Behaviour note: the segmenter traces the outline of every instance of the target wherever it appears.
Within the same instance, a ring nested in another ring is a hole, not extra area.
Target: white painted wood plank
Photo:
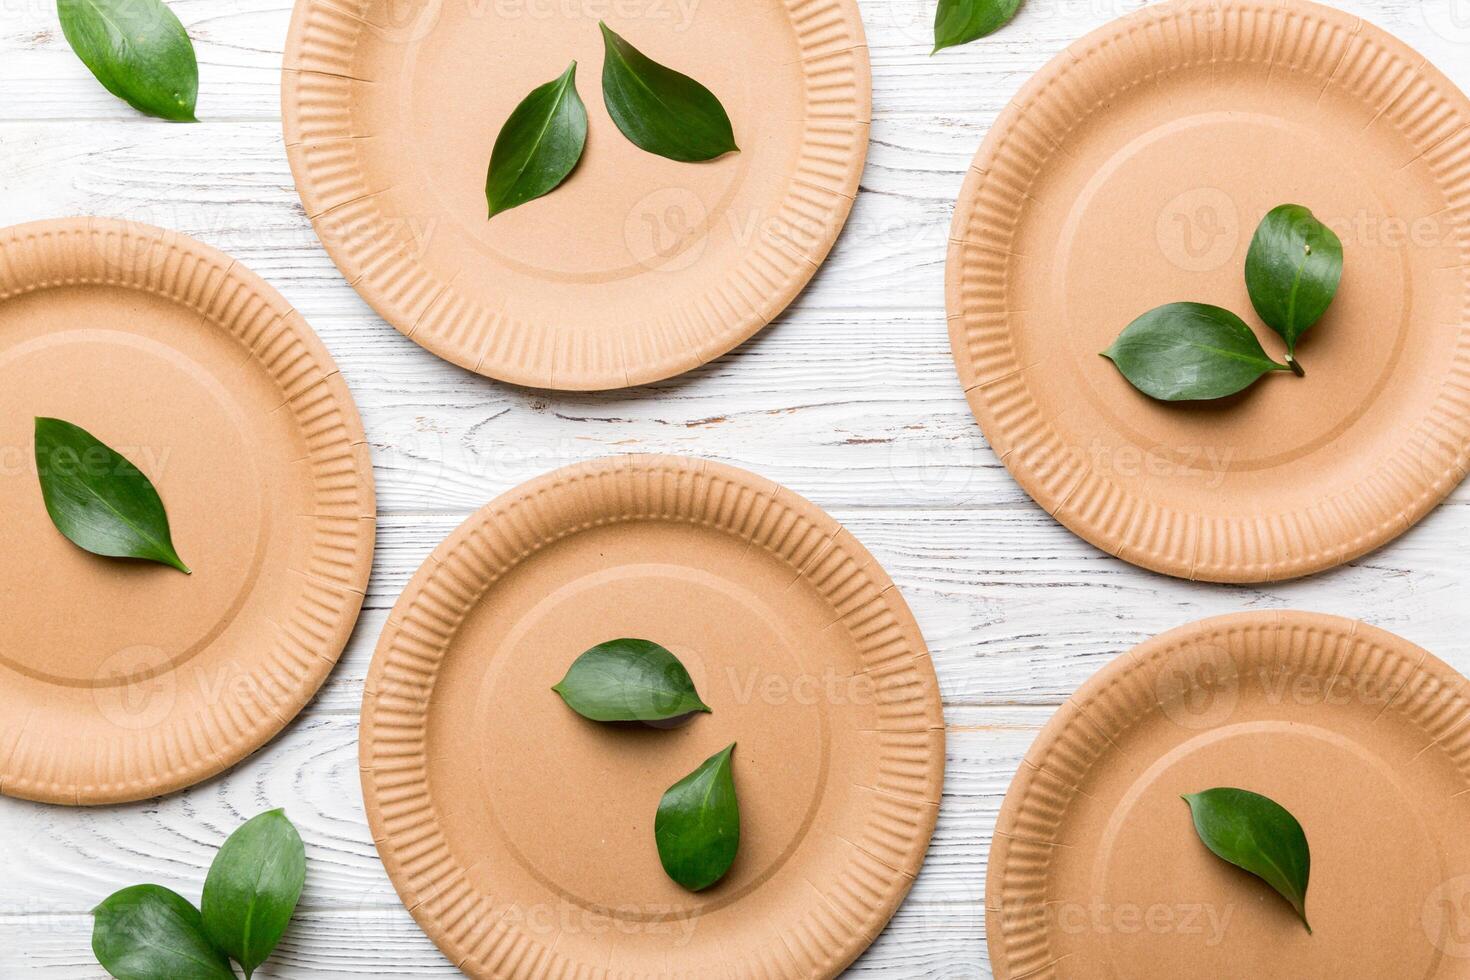
[[[1085,31],[1140,5],[1138,0],[1029,0],[1017,22],[990,40],[931,59],[926,54],[933,0],[861,0],[875,68],[874,126],[869,165],[850,226],[812,286],[776,325],[730,356],[684,378],[620,394],[572,396],[509,389],[444,364],[392,332],[340,279],[300,210],[280,143],[278,71],[290,0],[171,0],[200,47],[204,125],[184,127],[144,119],[100,90],[56,30],[54,0],[6,0],[0,13],[0,224],[75,213],[117,215],[172,226],[227,250],[278,286],[319,330],[357,394],[373,446],[383,511],[379,558],[360,629],[319,699],[280,739],[224,777],[158,802],[86,812],[0,800],[0,977],[97,978],[85,910],[117,886],[152,879],[196,896],[213,848],[245,815],[285,804],[309,840],[312,875],[303,915],[266,977],[402,977],[456,976],[395,900],[362,820],[354,726],[364,673],[389,607],[422,557],[474,506],[549,467],[626,450],[686,452],[750,467],[811,497],[847,523],[893,574],[920,620],[940,673],[951,730],[949,774],[938,834],[913,896],[851,976],[987,977],[981,907],[986,852],[998,805],[1021,755],[1054,706],[1114,655],[1159,631],[1203,616],[1246,608],[1302,607],[1360,617],[1421,643],[1462,670],[1470,669],[1470,646],[1463,637],[1463,541],[1470,530],[1470,489],[1393,545],[1352,565],[1302,582],[1235,589],[1158,578],[1102,555],[1067,533],[1025,498],[981,440],[959,392],[944,335],[943,258],[953,198],[986,128],[1029,74]],[[1400,34],[1463,85],[1470,85],[1470,12],[1461,0],[1354,0],[1338,4]]]
[[[300,720],[270,746],[225,776],[159,800],[90,810],[51,807],[0,797],[0,838],[8,842],[0,863],[0,916],[83,914],[117,888],[151,881],[196,898],[217,845],[245,819],[273,806],[284,805],[306,841],[310,871],[303,909],[346,912],[392,909],[400,904],[378,858],[364,818],[358,770],[356,717],[320,716]],[[945,798],[928,859],[910,895],[915,903],[964,904],[977,911],[982,909],[986,844],[1015,767],[1054,708],[951,709]]]
[[[786,316],[737,351],[687,376],[624,392],[578,395],[530,391],[497,384],[447,364],[397,334],[367,309],[327,259],[296,201],[274,123],[152,130],[110,121],[82,128],[67,124],[0,124],[0,153],[0,223],[74,212],[117,214],[180,228],[227,250],[271,279],[307,316],[338,360],[363,413],[378,472],[382,512],[466,512],[506,487],[560,465],[624,450],[692,453],[743,465],[816,496],[827,506],[978,507],[1024,503],[1028,499],[988,449],[968,411],[950,357],[942,306],[943,254],[950,204],[973,140],[918,126],[894,130],[894,145],[878,150],[852,226],[815,282]],[[925,197],[927,186],[949,184],[942,197]],[[929,162],[911,169],[904,162],[915,155]],[[1470,488],[1460,487],[1455,500],[1470,501]]]
[[[1009,28],[980,44],[930,58],[932,10],[931,0],[861,0],[881,108],[942,116],[960,106],[1002,106],[1030,73],[1081,35],[1145,4],[1140,0],[1031,0]],[[201,64],[200,116],[220,121],[278,118],[278,70],[291,10],[287,0],[175,0],[172,4],[194,40]],[[70,53],[59,28],[52,0],[9,0],[0,7],[0,86],[15,97],[3,114],[16,119],[132,118],[132,111],[103,92]],[[1446,70],[1463,65],[1462,46],[1470,40],[1470,22],[1458,0],[1341,0],[1336,4],[1394,31]]]
[[[833,509],[833,513],[865,544],[894,579],[915,614],[929,646],[948,706],[1056,705],[1116,655],[1158,633],[1203,617],[1248,609],[1299,608],[1364,619],[1416,642],[1465,672],[1470,672],[1470,640],[1464,631],[1464,565],[1459,543],[1470,539],[1470,506],[1443,507],[1390,546],[1345,566],[1304,580],[1256,586],[1215,586],[1154,575],[1123,564],[1080,541],[1032,504],[976,511],[883,511]],[[461,521],[459,515],[385,518],[381,521],[376,565],[359,629],[316,703],[318,712],[356,713],[366,670],[389,610],[426,555]]]
[[[386,909],[360,913],[305,913],[296,919],[273,957],[254,975],[261,980],[393,980],[463,976],[429,941],[406,911]],[[887,930],[844,976],[864,980],[928,977],[937,980],[987,980],[991,975],[984,958],[983,914],[967,905],[924,905],[911,902],[902,907]],[[50,980],[105,980],[106,975],[90,956],[90,916],[0,916],[0,974],[8,978],[40,976]]]

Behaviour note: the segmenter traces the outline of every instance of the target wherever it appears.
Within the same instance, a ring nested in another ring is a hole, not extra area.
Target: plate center
[[[778,145],[799,138],[799,113],[771,113],[768,89],[800,93],[800,52],[784,4],[770,0],[735,6],[666,3],[648,4],[647,16],[621,17],[597,3],[435,2],[419,8],[419,20],[389,34],[403,43],[378,43],[372,52],[374,75],[385,71],[402,79],[394,103],[376,86],[362,112],[391,131],[383,140],[408,145],[420,186],[436,203],[433,213],[398,215],[400,236],[422,252],[444,248],[439,236],[477,249],[480,259],[549,282],[600,283],[689,268],[733,241],[741,245],[764,232],[765,206],[731,208],[754,165],[764,170],[777,161]],[[696,164],[674,162],[637,148],[620,133],[606,111],[601,92],[603,43],[597,20],[602,15],[646,54],[693,76],[716,93],[732,119],[743,152]],[[589,131],[583,156],[569,178],[551,194],[488,220],[484,180],[502,122],[532,89],[559,76],[575,58],[577,90],[587,110]]]
[[[1310,724],[1269,720],[1224,726],[1195,736],[1158,760],[1135,781],[1108,823],[1094,866],[1094,901],[1057,911],[1059,929],[1107,950],[1115,976],[1160,976],[1164,962],[1179,976],[1396,976],[1410,980],[1430,975],[1440,956],[1420,922],[1424,909],[1443,881],[1441,851],[1415,804],[1390,766],[1369,749],[1342,734]],[[1285,806],[1302,822],[1312,854],[1306,909],[1315,933],[1309,935],[1286,902],[1258,879],[1212,856],[1198,839],[1182,794],[1227,785],[1263,793]]]
[[[1084,179],[1056,240],[1055,278],[1043,288],[1063,297],[1064,322],[1056,325],[1091,403],[1142,454],[1184,464],[1187,457],[1224,470],[1252,470],[1278,465],[1327,445],[1370,410],[1402,352],[1414,315],[1407,260],[1410,228],[1376,193],[1371,161],[1343,151],[1341,134],[1315,129],[1310,114],[1290,117],[1252,94],[1240,95],[1241,108],[1176,115],[1145,98],[1120,109],[1121,120],[1106,135],[1114,144],[1089,158],[1100,165]],[[1135,391],[1100,354],[1134,318],[1166,302],[1189,301],[1222,306],[1245,319],[1272,360],[1283,360],[1285,344],[1254,312],[1244,280],[1245,258],[1257,225],[1267,212],[1284,202],[1305,205],[1340,235],[1345,247],[1345,274],[1333,307],[1298,343],[1297,355],[1308,376],[1269,375],[1240,395],[1209,402],[1174,404],[1155,402]]]
[[[672,563],[636,563],[600,570],[572,579],[537,603],[486,654],[492,658],[482,685],[475,753],[487,810],[507,845],[528,872],[573,906],[643,922],[727,905],[774,874],[801,841],[822,795],[827,762],[829,686],[843,682],[811,669],[791,643],[778,611],[744,585],[698,568]],[[575,715],[550,689],[584,650],[602,641],[626,636],[650,639],[667,647],[687,667],[701,696],[714,709],[677,728],[598,724]],[[744,830],[740,855],[726,880],[697,896],[681,889],[663,873],[652,833],[662,792],[732,741],[738,743],[733,762]]]
[[[224,364],[238,365],[245,352],[219,330],[199,328],[198,315],[146,294],[78,287],[13,298],[0,305],[0,331],[8,345],[0,361],[0,387],[14,411],[0,421],[0,511],[10,516],[0,526],[0,550],[11,557],[0,568],[0,620],[18,643],[5,643],[0,663],[36,679],[76,687],[110,688],[143,680],[187,661],[226,629],[240,609],[258,575],[266,533],[262,486],[237,401],[215,373]],[[92,556],[63,537],[46,513],[35,468],[33,418],[58,417],[83,427],[127,458],[152,481],[163,499],[176,548],[195,573],[188,576],[162,565]],[[166,346],[147,334],[178,331],[180,344]],[[199,345],[202,361],[180,351]]]

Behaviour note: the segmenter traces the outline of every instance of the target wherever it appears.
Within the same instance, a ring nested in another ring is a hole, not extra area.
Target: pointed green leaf
[[[1021,0],[939,0],[935,16],[933,53],[949,47],[960,45],[992,34],[1011,21],[1017,13]]]
[[[175,551],[164,506],[153,484],[129,461],[76,425],[50,417],[35,419],[35,455],[44,503],[53,523],[73,544],[100,556],[148,560],[166,564],[184,572],[191,572]]]
[[[734,743],[710,758],[665,793],[659,805],[655,822],[655,836],[661,862],[668,876],[690,891],[700,891],[716,883],[728,872],[737,854],[740,836],[740,818],[731,763]]]
[[[108,91],[142,112],[171,121],[194,122],[198,83],[198,69],[194,48],[178,17],[159,0],[56,0],[62,30],[73,51]]]
[[[169,889],[154,885],[139,885],[116,892],[95,908],[92,947],[98,962],[117,980],[237,980],[224,954],[212,946],[203,929],[200,913],[185,899]]]
[[[1255,335],[1237,315],[1218,307],[1193,303],[1174,303],[1152,310],[1131,323],[1102,355],[1112,360],[1126,379],[1145,395],[1167,401],[1216,399],[1239,392],[1268,372],[1289,370],[1287,365],[1275,363],[1265,353]]]
[[[247,978],[271,955],[291,920],[304,885],[306,871],[305,852],[302,840],[282,809],[259,814],[236,830],[217,852],[206,879],[201,904],[203,924],[212,943],[241,965]]]
[[[1218,857],[1262,879],[1290,903],[1310,934],[1311,928],[1305,913],[1305,902],[1310,872],[1310,852],[1304,831],[1294,816],[1273,800],[1249,791],[1232,788],[1215,788],[1182,797],[1190,807],[1196,832],[1208,849]]]
[[[711,710],[699,697],[689,673],[680,661],[664,647],[647,640],[624,638],[597,645],[583,653],[572,665],[561,682],[552,687],[574,711],[594,721],[658,721]]]
[[[1254,236],[1246,260],[1246,283],[1253,304],[1260,318],[1284,339],[1290,360],[1300,337],[1323,316],[1335,297],[1343,271],[1343,246],[1337,235],[1304,207],[1288,204],[1275,208],[1263,219]]]
[[[502,127],[494,145],[486,182],[486,195],[491,217],[545,195],[561,184],[575,168],[583,153],[587,136],[587,119],[585,107],[576,89],[574,61],[560,77],[536,88],[515,108]]]
[[[602,23],[605,51],[602,86],[606,108],[617,126],[631,142],[648,152],[681,162],[706,161],[737,150],[730,119],[718,98],[699,82],[652,60]]]

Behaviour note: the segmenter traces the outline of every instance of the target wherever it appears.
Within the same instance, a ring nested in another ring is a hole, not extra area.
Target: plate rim
[[[981,359],[970,351],[979,333],[967,320],[1003,317],[1008,265],[996,257],[973,278],[965,267],[967,245],[1002,256],[1010,239],[1003,225],[1025,207],[1002,199],[1021,196],[985,183],[993,170],[1019,180],[1017,157],[1036,156],[1040,173],[1054,144],[1022,115],[1086,59],[1125,50],[1138,36],[1173,23],[1176,32],[1199,20],[1254,17],[1267,23],[1269,54],[1251,61],[1275,66],[1283,22],[1325,26],[1345,34],[1343,59],[1329,67],[1328,85],[1354,44],[1369,45],[1400,69],[1422,79],[1440,104],[1434,120],[1450,114],[1470,121],[1470,98],[1423,56],[1393,34],[1358,16],[1309,0],[1163,0],[1109,22],[1070,45],[1030,78],[1001,112],[970,165],[953,215],[946,257],[946,305],[951,352],[969,407],[990,446],[1025,492],[1065,527],[1098,549],[1143,568],[1179,578],[1225,583],[1254,583],[1302,577],[1334,567],[1388,544],[1440,504],[1470,472],[1470,422],[1458,419],[1450,402],[1470,403],[1470,386],[1450,372],[1429,415],[1414,424],[1425,428],[1418,467],[1405,461],[1390,473],[1390,460],[1381,467],[1385,491],[1360,482],[1344,509],[1381,515],[1376,523],[1343,541],[1309,508],[1287,515],[1227,518],[1169,507],[1122,489],[1093,471],[1029,461],[1029,454],[1014,452],[1021,440],[1039,433],[1065,449],[1065,442],[1052,433],[1020,378],[1025,368],[1004,344],[1013,327],[1007,318],[986,334],[992,366],[981,376]],[[1457,181],[1443,188],[1447,197],[1470,195],[1470,166],[1461,166]],[[1429,148],[1457,147],[1470,162],[1470,145],[1461,133]],[[1460,336],[1470,335],[1470,265],[1462,277],[1467,319]],[[1423,477],[1424,458],[1432,454],[1445,466],[1432,480]],[[1470,344],[1459,344],[1459,374],[1470,378]],[[989,406],[985,388],[1004,386],[1004,405]],[[967,306],[965,294],[971,287],[993,298]],[[1422,489],[1395,493],[1404,482]],[[985,231],[988,242],[977,241],[976,228]],[[1027,145],[1007,147],[1008,139]]]
[[[293,686],[269,684],[273,699],[251,725],[238,723],[224,699],[208,707],[204,727],[172,725],[167,739],[154,729],[118,734],[117,739],[149,743],[121,757],[148,760],[145,775],[107,781],[89,780],[76,774],[118,767],[116,751],[83,756],[75,747],[17,772],[25,726],[0,756],[0,788],[5,796],[36,802],[69,805],[113,805],[170,794],[225,772],[281,734],[316,695],[338,661],[355,628],[370,577],[376,541],[376,488],[367,441],[357,406],[331,354],[304,318],[264,279],[227,254],[182,233],[132,220],[80,216],[39,220],[0,228],[0,302],[58,287],[89,285],[144,291],[201,314],[204,324],[233,333],[281,389],[285,405],[293,405],[298,430],[309,446],[327,418],[341,435],[321,439],[314,482],[321,488],[351,477],[356,495],[351,514],[324,515],[351,521],[351,533],[335,544],[336,536],[317,530],[307,557],[310,587],[298,591],[290,626],[309,615],[312,628],[292,637],[283,627],[274,647],[258,655],[257,664],[279,660],[301,669],[300,682]],[[104,248],[130,249],[134,260],[123,266],[102,257]],[[336,622],[319,648],[311,643],[312,629],[320,633],[323,612]],[[55,773],[63,765],[71,767],[71,775]]]
[[[373,193],[345,150],[353,141],[350,89],[354,39],[364,21],[345,8],[364,8],[369,0],[296,0],[284,49],[281,78],[283,133],[294,185],[321,244],[341,274],[387,323],[433,354],[477,374],[522,387],[568,391],[606,391],[653,383],[687,373],[732,351],[779,317],[815,276],[847,224],[868,156],[872,103],[871,63],[857,0],[782,0],[805,60],[804,80],[811,110],[786,181],[786,196],[773,213],[803,219],[814,210],[830,215],[822,233],[794,246],[767,234],[728,270],[718,294],[705,293],[662,327],[647,325],[636,336],[602,344],[586,340],[585,332],[560,330],[549,343],[544,336],[553,323],[508,322],[501,314],[465,300],[418,262],[354,235],[347,245],[322,230],[321,217],[352,208],[381,228]],[[454,323],[473,317],[486,333],[475,349],[459,341],[441,321]],[[567,380],[569,359],[591,360],[613,356],[616,362],[580,366],[577,380]],[[831,93],[836,72],[849,76],[840,87],[851,90],[839,99]],[[631,346],[659,350],[634,364]],[[702,321],[695,345],[684,343],[696,320]],[[850,145],[841,155],[830,151],[838,139]],[[829,28],[841,23],[845,32],[834,42]],[[308,153],[334,143],[331,153]],[[527,367],[533,357],[550,363]]]
[[[900,716],[923,727],[890,729],[894,735],[911,735],[915,743],[880,756],[889,811],[865,815],[864,831],[878,827],[911,840],[907,850],[894,845],[886,852],[873,836],[852,835],[885,856],[862,865],[862,882],[840,881],[838,907],[856,910],[871,905],[875,911],[858,925],[833,917],[846,941],[824,952],[826,959],[808,976],[834,977],[870,946],[908,895],[932,838],[941,799],[946,758],[942,694],[927,645],[904,598],[881,565],[845,527],[812,502],[781,485],[734,466],[695,457],[627,453],[563,466],[508,490],[472,514],[433,549],[396,602],[375,651],[364,689],[358,753],[365,809],[378,853],[399,897],[429,938],[468,975],[507,978],[515,972],[475,972],[472,961],[530,962],[537,956],[548,973],[587,968],[521,934],[486,951],[488,929],[465,924],[477,902],[439,831],[428,848],[431,799],[426,768],[406,762],[403,747],[420,739],[407,718],[428,716],[432,673],[422,668],[434,643],[404,615],[424,593],[448,638],[458,629],[455,601],[468,610],[492,588],[496,579],[545,545],[608,523],[659,519],[737,532],[749,528],[748,540],[762,544],[805,576],[818,571],[817,581],[850,582],[833,606],[868,627],[884,614],[891,616],[894,640],[875,643],[874,650],[894,649],[870,669],[876,675],[904,676],[893,688],[917,683],[918,693],[877,703],[899,705]],[[499,548],[483,545],[486,554],[506,555],[483,588],[468,599],[472,584],[452,569],[455,553],[493,525],[498,531]],[[563,492],[576,504],[576,524],[550,523],[542,499]],[[385,810],[396,809],[410,856],[399,853]],[[379,763],[373,755],[379,735],[400,747]],[[459,595],[448,603],[450,589],[431,580],[442,569]],[[873,904],[874,881],[887,877],[883,901]],[[414,653],[393,649],[400,636],[410,633]],[[625,516],[603,517],[597,508],[627,507]],[[529,512],[521,523],[505,515],[518,505]],[[451,909],[455,921],[447,926],[434,912]],[[396,693],[379,693],[390,670]],[[419,890],[414,879],[430,881],[431,888]]]
[[[1112,740],[1080,705],[1116,707],[1113,723],[1140,705],[1150,714],[1161,709],[1155,685],[1130,682],[1154,664],[1210,636],[1300,632],[1310,641],[1313,636],[1327,635],[1358,644],[1343,654],[1362,661],[1378,653],[1394,655],[1399,664],[1411,663],[1409,678],[1393,689],[1387,704],[1396,703],[1413,678],[1424,675],[1435,690],[1453,690],[1459,718],[1470,714],[1466,677],[1440,658],[1402,636],[1363,621],[1337,615],[1297,609],[1272,609],[1229,613],[1192,621],[1151,637],[1116,656],[1088,678],[1050,718],[1028,748],[1007,789],[997,817],[985,884],[986,947],[997,980],[1029,976],[1050,961],[1048,929],[1038,916],[1023,916],[1019,929],[1006,930],[1004,910],[1022,905],[1006,893],[1013,851],[1030,847],[1045,851],[1044,832],[1051,814],[1060,819],[1066,808],[1060,791],[1043,801],[1034,783],[1025,780],[1028,770],[1044,771],[1063,783],[1062,772],[1088,772],[1100,756],[1085,757],[1069,730],[1084,725]],[[1046,862],[1034,853],[1016,875],[1044,886]],[[1455,754],[1470,784],[1470,742],[1462,741]],[[1029,958],[1014,965],[1005,938],[1019,955]],[[1420,704],[1423,714],[1434,715],[1435,709]],[[1028,833],[1014,834],[1010,830],[1024,825]],[[1145,715],[1133,714],[1127,719],[1130,725]],[[1454,728],[1453,722],[1444,724],[1445,733]]]

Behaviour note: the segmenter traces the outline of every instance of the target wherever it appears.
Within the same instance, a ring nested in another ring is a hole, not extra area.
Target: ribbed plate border
[[[197,711],[167,725],[136,731],[118,729],[103,740],[82,734],[61,741],[27,738],[25,718],[0,718],[0,791],[9,796],[61,804],[111,804],[153,797],[197,783],[231,767],[279,733],[313,697],[337,661],[355,625],[369,577],[375,536],[375,485],[365,437],[356,406],[332,358],[311,329],[271,286],[221,252],[183,235],[139,223],[102,218],[70,218],[19,225],[0,231],[0,301],[48,289],[79,285],[101,285],[150,293],[198,313],[202,327],[224,330],[274,379],[307,445],[315,489],[311,544],[295,604],[253,653],[261,681],[248,692],[208,701]]]
[[[344,276],[387,322],[435,354],[477,373],[519,385],[566,390],[603,390],[649,383],[683,373],[722,355],[754,335],[790,304],[824,261],[850,213],[866,158],[871,112],[871,74],[862,20],[854,0],[785,0],[804,70],[806,129],[772,227],[802,229],[798,242],[776,235],[758,235],[716,290],[670,299],[676,279],[664,274],[650,291],[650,307],[625,344],[621,333],[509,314],[504,299],[497,307],[473,301],[419,263],[395,232],[402,225],[384,214],[358,160],[351,100],[355,53],[372,0],[297,0],[286,48],[282,82],[282,107],[288,155],[299,193],[325,247]],[[329,210],[332,225],[355,229],[349,236],[324,233],[321,218]]]
[[[997,821],[986,884],[986,918],[988,947],[996,980],[1058,980],[1068,974],[1051,947],[1049,927],[1056,919],[1046,913],[1052,856],[1072,802],[1091,769],[1119,751],[1117,743],[1161,708],[1158,679],[1174,658],[1205,648],[1227,651],[1240,677],[1267,670],[1274,676],[1311,677],[1327,682],[1344,677],[1354,678],[1354,690],[1368,678],[1377,678],[1371,690],[1386,692],[1384,710],[1398,712],[1457,767],[1470,790],[1470,702],[1465,678],[1427,651],[1391,633],[1348,618],[1298,611],[1269,611],[1213,617],[1166,632],[1118,657],[1087,681],[1049,721],[1030,748],[1007,793]]]
[[[404,903],[433,941],[472,978],[633,978],[635,974],[570,960],[564,953],[505,921],[469,884],[442,831],[427,770],[427,733],[436,677],[465,616],[506,573],[552,543],[596,526],[661,520],[721,530],[777,556],[824,596],[858,648],[866,672],[876,681],[875,698],[882,735],[873,807],[843,836],[854,844],[847,864],[828,880],[811,883],[823,898],[782,918],[760,948],[710,951],[710,972],[729,978],[826,978],[836,976],[874,940],[907,894],[932,836],[943,783],[944,725],[936,675],[916,623],[897,589],[876,561],[843,527],[809,501],[752,474],[719,463],[676,457],[631,455],[570,466],[531,481],[483,507],[434,550],[395,605],[370,669],[363,709],[360,758],[367,814],[380,855]]]
[[[1352,559],[1390,541],[1443,501],[1470,469],[1470,103],[1455,85],[1395,37],[1345,12],[1301,0],[1172,0],[1143,8],[1083,38],[1032,78],[996,122],[973,162],[956,207],[947,262],[947,300],[951,346],[969,403],[990,444],[1022,487],[1063,524],[1097,547],[1141,566],[1178,577],[1226,582],[1260,582],[1310,574]],[[1095,469],[1076,466],[1053,419],[1043,417],[1012,342],[1011,285],[1025,272],[1012,247],[1032,188],[1070,132],[1132,87],[1162,83],[1172,69],[1224,62],[1276,67],[1341,86],[1377,106],[1422,154],[1450,205],[1463,264],[1464,315],[1449,376],[1428,416],[1406,423],[1403,445],[1369,480],[1327,494],[1309,508],[1242,519],[1181,511],[1126,491]]]

